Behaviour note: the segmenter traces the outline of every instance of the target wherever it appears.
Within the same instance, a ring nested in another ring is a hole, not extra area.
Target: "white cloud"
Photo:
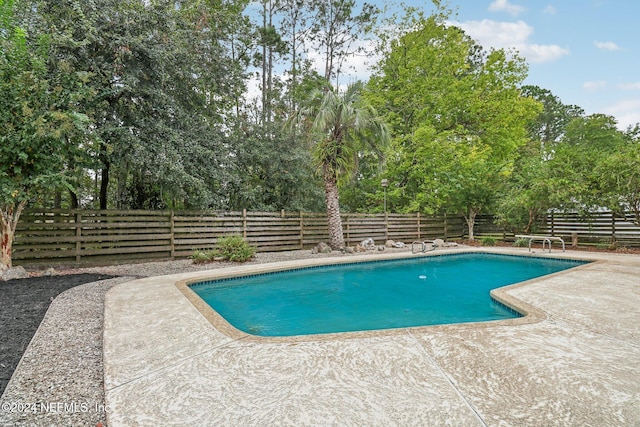
[[[543,11],[544,14],[551,15],[555,15],[557,11],[557,10],[554,6],[550,5],[547,5]]]
[[[521,6],[512,4],[507,0],[496,0],[491,3],[489,7],[489,11],[494,12],[504,12],[508,13],[513,16],[517,16],[525,10],[525,8]]]
[[[640,82],[636,82],[634,83],[621,83],[617,85],[618,88],[624,90],[640,90]]]
[[[607,107],[602,113],[613,116],[618,120],[618,129],[622,130],[626,130],[629,126],[633,126],[640,123],[640,98],[633,99],[629,99],[620,101]]]
[[[569,50],[557,45],[543,45],[530,43],[529,40],[534,31],[533,27],[521,20],[514,22],[502,22],[485,19],[481,21],[470,21],[454,24],[459,26],[469,35],[475,39],[485,48],[493,47],[498,49],[503,48],[513,48],[530,63],[539,63],[550,62],[569,54]]]
[[[621,49],[616,43],[612,42],[605,42],[595,41],[594,44],[598,49],[614,51],[621,50]]]
[[[604,81],[589,81],[583,83],[583,88],[587,90],[588,91],[596,91],[605,88],[608,84]]]

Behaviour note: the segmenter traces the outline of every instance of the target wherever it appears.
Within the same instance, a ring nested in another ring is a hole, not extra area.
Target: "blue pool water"
[[[577,266],[584,263],[579,261],[474,253],[467,253],[387,261],[381,261],[310,268],[192,284],[191,289],[236,328],[250,334],[264,336],[289,336],[483,321],[513,318],[519,315],[491,298],[489,292],[493,289]]]

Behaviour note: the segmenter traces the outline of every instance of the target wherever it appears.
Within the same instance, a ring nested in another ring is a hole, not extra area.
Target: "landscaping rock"
[[[366,250],[374,250],[376,249],[376,245],[374,239],[372,238],[366,238],[368,239],[364,239],[360,244],[360,246]]]
[[[316,245],[316,247],[312,249],[312,253],[319,253],[324,254],[331,253],[332,251],[331,247],[327,244],[323,242],[321,242]]]
[[[21,266],[16,266],[18,267],[13,267],[8,269],[3,275],[2,273],[2,280],[7,281],[15,279],[21,279],[28,278],[30,277],[26,270]]]
[[[388,248],[404,248],[405,246],[406,245],[402,242],[396,242],[393,240],[388,240],[385,242],[385,246]]]
[[[433,246],[436,247],[443,247],[445,246],[445,242],[441,239],[435,239],[433,243]]]
[[[43,272],[42,276],[48,277],[57,275],[58,274],[56,270],[55,269],[51,267],[52,268],[49,268]]]

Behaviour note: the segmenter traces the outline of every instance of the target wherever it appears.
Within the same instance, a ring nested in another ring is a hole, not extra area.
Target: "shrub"
[[[207,263],[213,261],[214,256],[214,252],[212,251],[207,251],[197,250],[191,255],[191,259],[194,264],[202,264]]]
[[[481,238],[481,244],[484,246],[493,246],[496,244],[497,240],[495,237],[489,236],[485,236]]]
[[[249,260],[255,255],[256,249],[255,247],[250,245],[239,235],[222,236],[218,239],[217,246],[215,250],[215,256],[227,260],[234,262],[244,262]]]
[[[529,244],[529,240],[524,238],[519,238],[514,241],[513,246],[518,247],[528,247]]]

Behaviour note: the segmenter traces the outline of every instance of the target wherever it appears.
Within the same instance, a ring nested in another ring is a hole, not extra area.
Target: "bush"
[[[497,240],[495,237],[489,236],[485,236],[481,238],[481,244],[484,246],[493,246],[496,244]]]
[[[206,251],[196,250],[191,256],[190,258],[194,264],[202,264],[212,262],[214,258],[214,251]]]
[[[529,244],[529,240],[524,238],[519,238],[514,241],[513,246],[518,247],[528,247]]]
[[[229,236],[224,236],[219,238],[217,244],[214,257],[217,257],[234,262],[245,262],[252,258],[256,252],[256,247],[249,245],[240,235],[231,235]]]

